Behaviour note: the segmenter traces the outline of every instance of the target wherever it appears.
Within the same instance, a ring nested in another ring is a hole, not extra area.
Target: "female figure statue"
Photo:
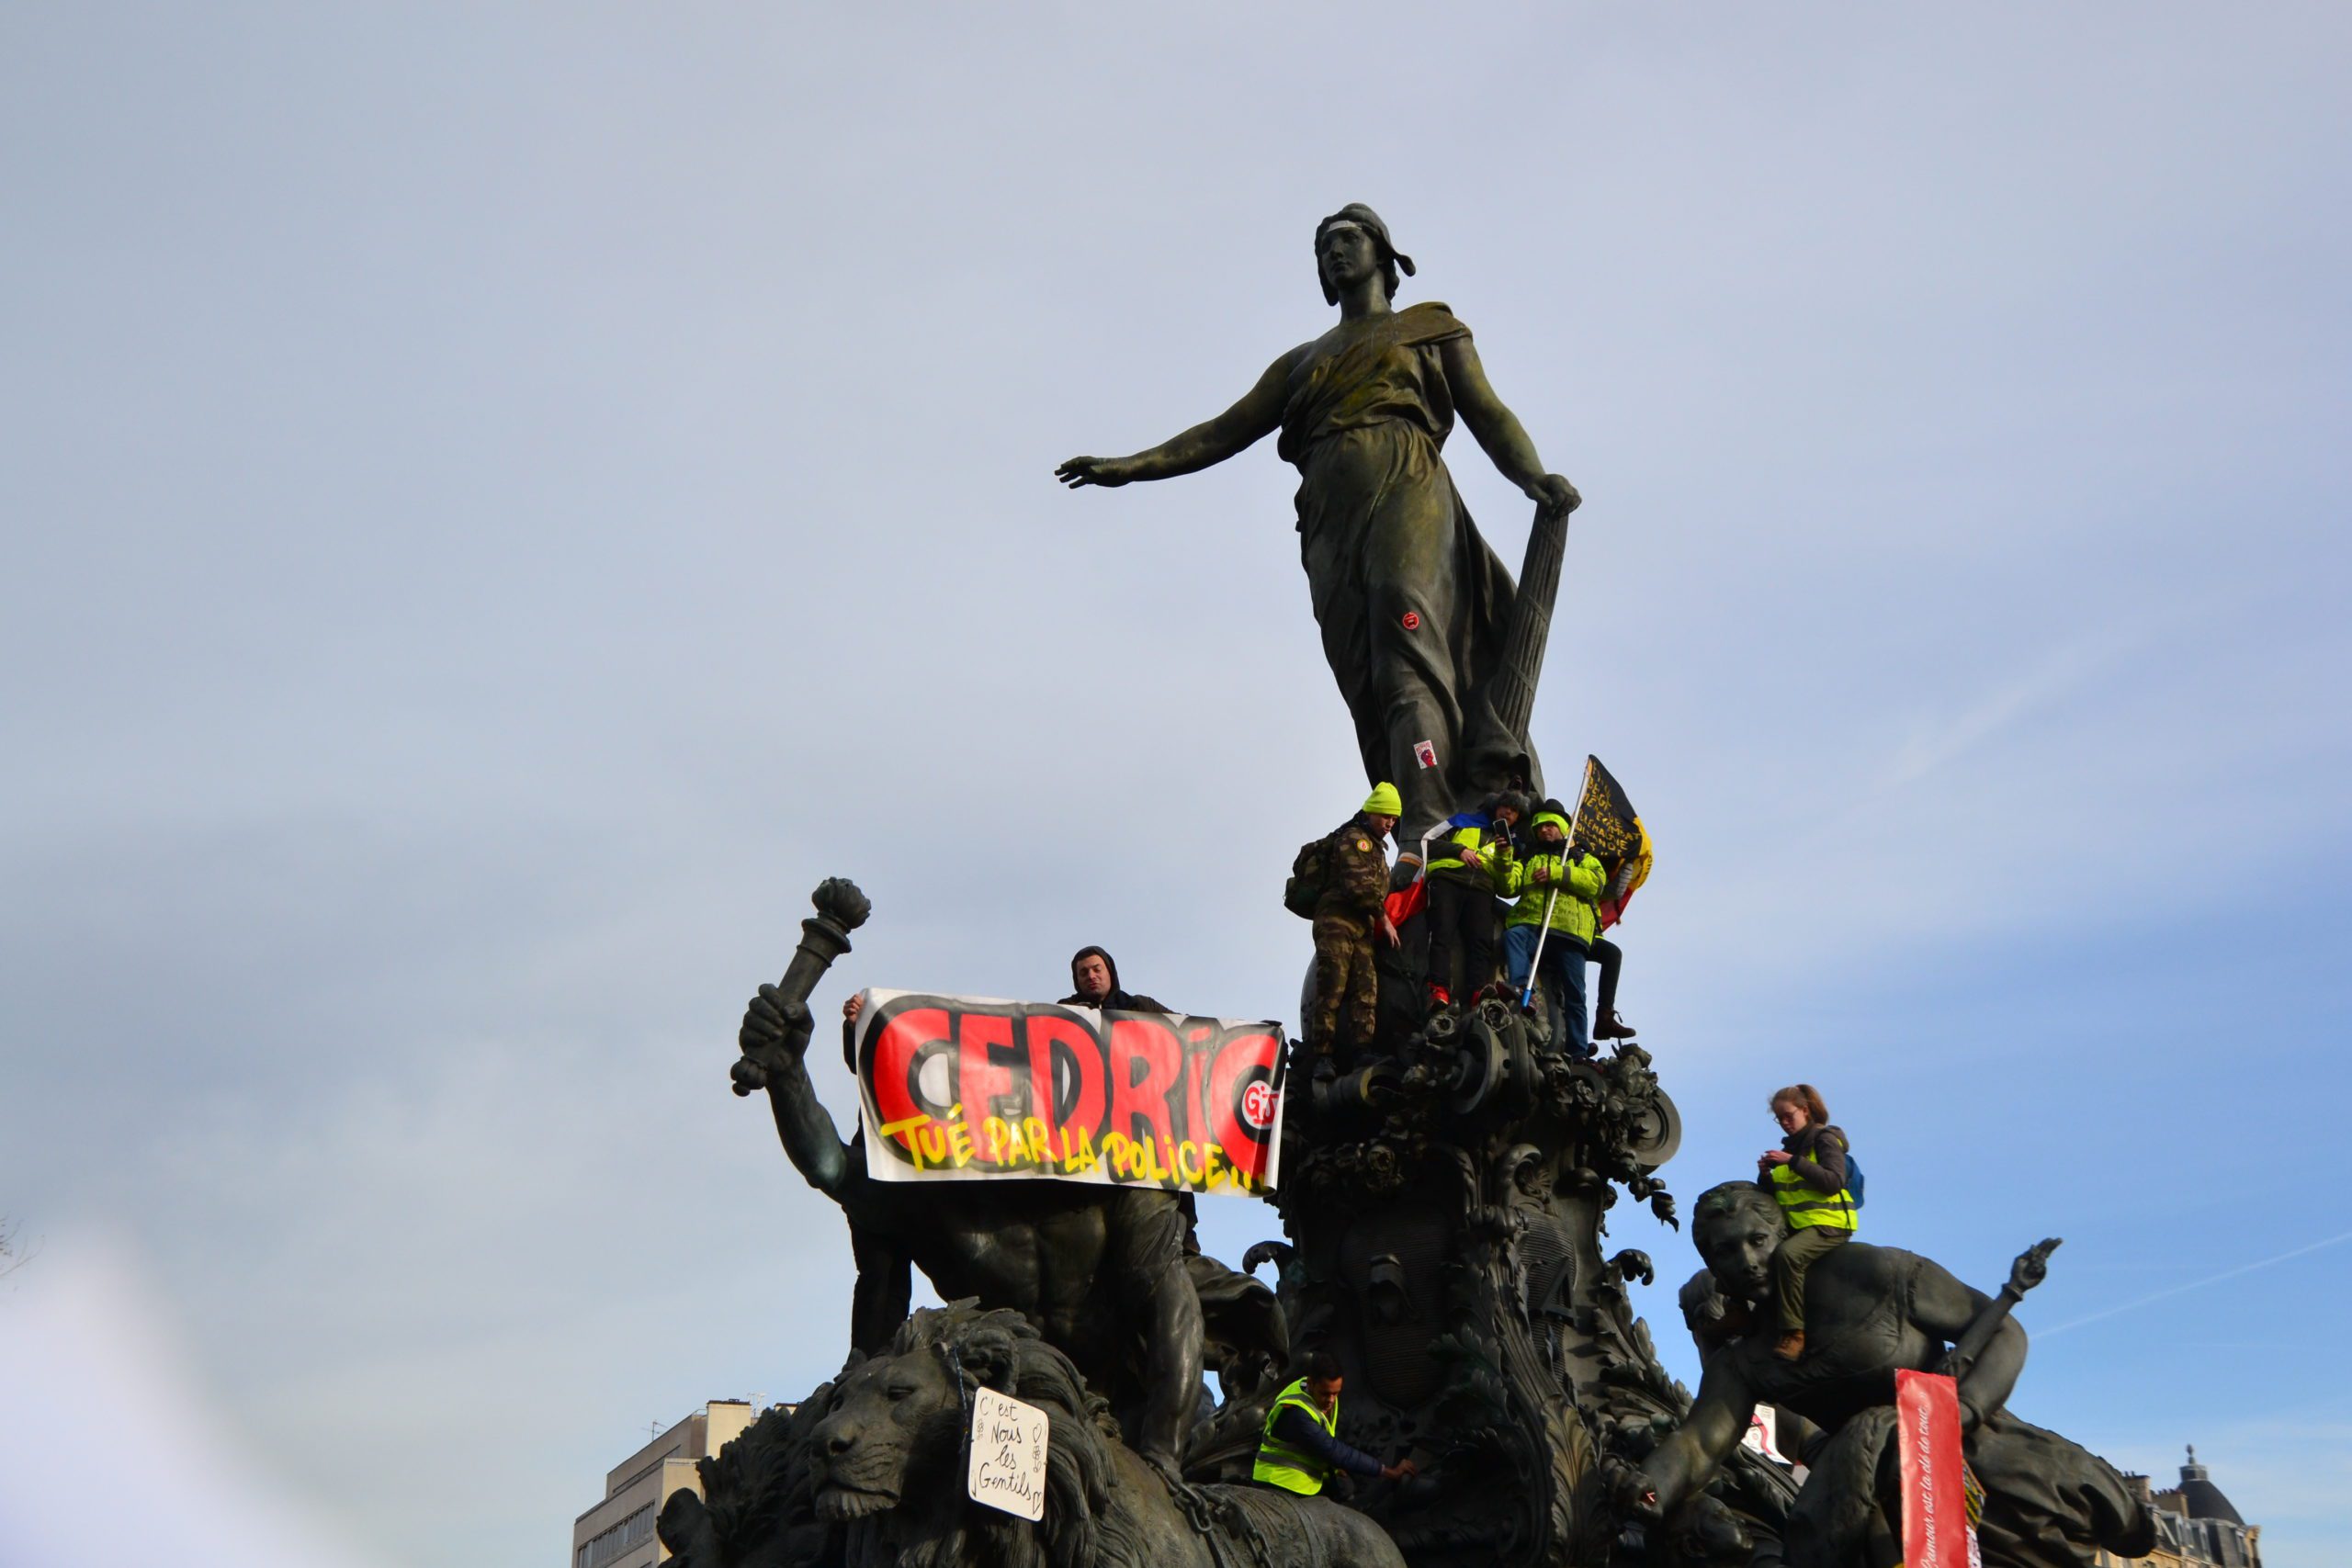
[[[1540,787],[1525,737],[1479,734],[1477,694],[1497,668],[1515,590],[1509,573],[1478,535],[1440,454],[1457,412],[1499,470],[1544,511],[1564,514],[1581,500],[1566,478],[1546,472],[1522,425],[1488,386],[1468,329],[1440,302],[1393,308],[1399,276],[1415,272],[1370,208],[1352,203],[1318,223],[1314,243],[1324,295],[1340,312],[1329,332],[1279,356],[1232,408],[1159,446],[1125,457],[1072,457],[1056,471],[1067,486],[1113,486],[1191,473],[1225,460],[1279,429],[1278,453],[1302,474],[1295,502],[1302,554],[1326,656],[1354,720],[1368,783],[1396,781],[1407,807],[1399,845],[1411,844],[1475,792],[1512,783],[1514,771]]]

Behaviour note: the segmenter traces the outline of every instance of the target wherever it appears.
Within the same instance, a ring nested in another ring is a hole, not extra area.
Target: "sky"
[[[2341,1193],[2352,938],[2346,398],[2352,357],[2352,16],[2334,6],[122,6],[85,1],[0,11],[0,1205],[28,1258],[0,1286],[0,1558],[389,1568],[560,1562],[608,1466],[705,1400],[804,1393],[845,1349],[850,1265],[839,1217],[785,1163],[763,1108],[726,1089],[743,1000],[779,974],[820,877],[856,877],[876,910],[815,1005],[865,985],[1050,999],[1080,942],[1108,944],[1130,985],[1204,1014],[1289,1016],[1308,944],[1278,897],[1294,850],[1354,807],[1364,784],[1309,615],[1283,465],[1262,448],[1182,481],[1065,494],[1057,461],[1138,449],[1227,406],[1276,355],[1327,327],[1309,248],[1320,215],[1368,201],[1420,265],[1400,299],[1448,301],[1548,464],[1581,487],[1535,725],[1555,773],[1601,755],[1652,828],[1658,866],[1625,926],[1623,999],[1687,1124],[1668,1180],[1685,1197],[1752,1169],[1779,1084],[1816,1083],[1871,1171],[1867,1230],[1990,1287],[2042,1235],[2066,1243],[2020,1315],[2036,1341],[2014,1408],[2166,1483],[2190,1442],[2283,1568],[2336,1562],[2352,1525],[2352,1223]],[[1697,1261],[1686,1239],[1621,1210],[1661,1274],[1637,1299],[1677,1375],[1696,1379],[1671,1292]],[[1490,540],[1515,563],[1532,508],[1462,439],[1452,471]],[[1228,1260],[1276,1228],[1271,1210],[1214,1201],[1204,1235]]]

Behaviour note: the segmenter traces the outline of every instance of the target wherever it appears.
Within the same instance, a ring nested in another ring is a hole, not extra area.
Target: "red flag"
[[[1427,882],[1425,876],[1417,879],[1406,888],[1387,894],[1385,900],[1385,911],[1391,925],[1400,928],[1425,907],[1427,897]]]
[[[1955,1380],[1948,1376],[1900,1369],[1895,1373],[1905,1568],[1968,1568],[1970,1558],[1960,1418]]]

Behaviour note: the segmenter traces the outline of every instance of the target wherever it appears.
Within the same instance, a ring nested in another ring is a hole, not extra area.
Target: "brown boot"
[[[1632,1027],[1624,1023],[1613,1010],[1600,1011],[1596,1021],[1591,1033],[1596,1040],[1633,1039],[1635,1032]]]
[[[1773,1347],[1773,1354],[1780,1359],[1792,1362],[1797,1360],[1804,1354],[1805,1337],[1803,1329],[1783,1332]]]

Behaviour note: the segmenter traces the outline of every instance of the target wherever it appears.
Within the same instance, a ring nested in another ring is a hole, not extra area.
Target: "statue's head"
[[[1784,1235],[1784,1222],[1775,1198],[1748,1180],[1720,1184],[1701,1195],[1691,1211],[1692,1239],[1720,1289],[1727,1295],[1751,1301],[1763,1300],[1770,1289],[1770,1258]]]
[[[1343,290],[1377,273],[1383,280],[1385,296],[1393,300],[1399,284],[1399,271],[1408,276],[1416,273],[1412,259],[1396,249],[1385,222],[1367,205],[1351,203],[1322,220],[1316,230],[1315,247],[1318,274],[1327,303],[1337,303]]]

